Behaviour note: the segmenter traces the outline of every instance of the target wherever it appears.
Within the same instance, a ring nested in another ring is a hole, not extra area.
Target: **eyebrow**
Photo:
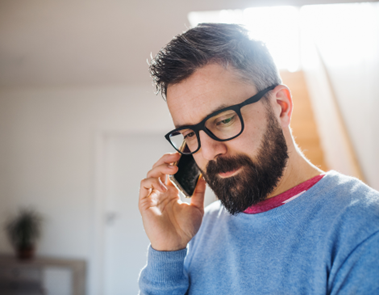
[[[180,127],[187,126],[192,126],[198,124],[200,122],[201,122],[208,116],[212,114],[213,114],[213,113],[233,105],[222,104],[219,106],[202,118],[199,122],[195,124],[189,124],[175,125],[175,129],[182,128]]]

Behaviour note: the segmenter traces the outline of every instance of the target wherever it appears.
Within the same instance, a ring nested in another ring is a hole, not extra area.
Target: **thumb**
[[[199,180],[197,184],[194,192],[192,198],[191,196],[191,200],[190,204],[201,209],[205,208],[204,207],[204,198],[206,186],[206,183],[203,177],[204,176],[200,176]]]

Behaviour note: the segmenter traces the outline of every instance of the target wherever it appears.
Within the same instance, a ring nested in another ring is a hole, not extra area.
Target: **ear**
[[[273,109],[275,114],[279,120],[283,128],[289,126],[292,114],[293,106],[292,98],[291,93],[288,87],[284,85],[277,85],[273,90],[272,101],[273,105]]]

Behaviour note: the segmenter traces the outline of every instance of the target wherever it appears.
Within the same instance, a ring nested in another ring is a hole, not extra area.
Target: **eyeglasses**
[[[278,85],[272,85],[246,100],[242,103],[227,107],[212,113],[205,118],[199,123],[195,125],[186,125],[171,131],[164,136],[178,152],[182,154],[188,155],[196,153],[201,147],[199,131],[202,130],[213,139],[217,141],[226,141],[231,140],[239,136],[244,131],[244,122],[241,113],[241,107],[254,103],[258,101],[268,92],[274,89]]]

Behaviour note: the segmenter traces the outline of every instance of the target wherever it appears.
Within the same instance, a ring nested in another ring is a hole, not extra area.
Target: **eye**
[[[229,118],[221,121],[222,124],[226,124],[230,122],[233,118]]]
[[[216,124],[217,126],[221,127],[229,125],[233,122],[235,118],[235,114],[231,115],[231,116],[218,121]]]
[[[191,131],[190,131],[185,134],[183,134],[184,138],[185,139],[190,138],[195,136],[195,132]]]

